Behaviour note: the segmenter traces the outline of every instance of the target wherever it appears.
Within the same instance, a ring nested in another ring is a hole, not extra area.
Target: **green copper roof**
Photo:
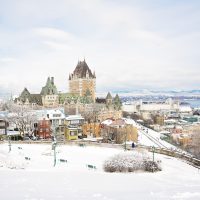
[[[42,89],[40,94],[43,95],[51,95],[58,94],[58,92],[56,86],[54,84],[54,79],[55,78],[51,77],[52,78],[48,77],[46,84]]]

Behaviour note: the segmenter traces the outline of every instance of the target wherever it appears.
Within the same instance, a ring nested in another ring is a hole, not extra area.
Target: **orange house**
[[[100,137],[100,123],[86,123],[82,125],[83,135],[85,135],[93,137]]]

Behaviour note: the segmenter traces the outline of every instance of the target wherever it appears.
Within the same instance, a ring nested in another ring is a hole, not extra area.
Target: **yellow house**
[[[65,136],[66,140],[77,140],[78,138],[78,129],[76,128],[67,127],[65,130]]]
[[[80,115],[68,115],[65,119],[65,136],[66,140],[74,140],[78,139],[78,136],[82,136],[82,125],[84,121],[84,118]]]

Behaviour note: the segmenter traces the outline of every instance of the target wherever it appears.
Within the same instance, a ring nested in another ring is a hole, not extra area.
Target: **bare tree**
[[[192,131],[191,144],[189,148],[190,152],[194,154],[197,158],[200,158],[200,126],[197,126],[193,128]]]
[[[108,142],[115,139],[115,132],[114,128],[113,128],[109,126],[103,125],[105,126],[101,128],[101,133],[100,134],[104,141],[104,142]]]
[[[88,123],[92,122],[96,122],[98,121],[99,109],[95,104],[87,104],[89,105],[84,105],[84,108],[81,112],[80,110],[80,114],[84,117],[85,121],[90,122]]]
[[[9,113],[7,119],[9,123],[15,125],[19,130],[22,135],[25,135],[26,132],[32,133],[34,128],[34,123],[36,123],[36,119],[37,120],[35,112],[31,111],[30,108],[27,107],[23,105],[10,104],[8,108],[9,109]]]

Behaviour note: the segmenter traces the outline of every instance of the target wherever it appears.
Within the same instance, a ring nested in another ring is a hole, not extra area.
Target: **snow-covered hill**
[[[57,158],[67,159],[67,163],[59,163],[53,168],[53,153],[49,144],[42,145],[30,144],[12,144],[12,151],[8,153],[8,144],[0,144],[0,158],[2,167],[0,167],[0,192],[2,200],[60,200],[91,200],[95,199],[116,200],[147,199],[153,200],[158,199],[188,199],[193,200],[200,199],[200,172],[195,168],[177,159],[156,154],[155,158],[161,160],[163,171],[155,173],[105,173],[102,168],[103,161],[113,155],[123,151],[124,150],[98,147],[60,146],[57,147]],[[15,161],[14,165],[23,161],[25,169],[11,169],[5,164],[6,160]],[[91,164],[96,166],[96,170],[86,168],[86,164]],[[30,157],[30,160],[25,160],[24,157]],[[22,146],[22,149],[17,148]],[[18,159],[16,160],[16,155]]]

